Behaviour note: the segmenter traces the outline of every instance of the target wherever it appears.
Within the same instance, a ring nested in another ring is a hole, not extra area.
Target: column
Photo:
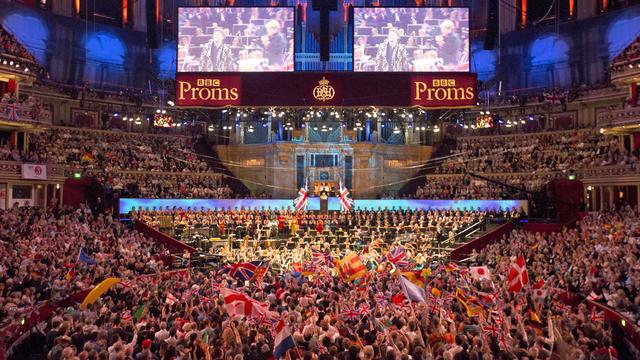
[[[129,5],[134,7],[132,16],[133,28],[134,30],[146,32],[146,0],[138,0]]]
[[[516,27],[516,16],[520,16],[520,12],[515,10],[519,8],[516,0],[505,0],[499,2],[499,33],[502,34],[510,32],[515,31]]]
[[[589,18],[595,16],[597,8],[597,0],[581,0],[576,2],[577,12],[577,16],[578,20]]]

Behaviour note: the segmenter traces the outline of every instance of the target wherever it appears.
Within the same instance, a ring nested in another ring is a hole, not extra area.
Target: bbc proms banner
[[[43,180],[47,179],[47,165],[31,164],[22,164],[22,179]]]
[[[426,108],[463,108],[475,106],[477,99],[477,76],[472,73],[310,73],[279,73],[177,73],[176,78],[176,105],[181,106],[214,107],[237,106],[298,106],[302,107],[379,106],[397,107],[408,106],[418,106]]]

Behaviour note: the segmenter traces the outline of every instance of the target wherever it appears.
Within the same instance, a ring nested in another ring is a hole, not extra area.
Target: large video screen
[[[222,7],[183,7],[178,9],[178,51],[177,72],[205,72],[294,71],[294,7],[248,8]]]
[[[469,71],[469,12],[467,8],[354,8],[354,71],[401,72],[421,71],[428,72],[451,71]]]

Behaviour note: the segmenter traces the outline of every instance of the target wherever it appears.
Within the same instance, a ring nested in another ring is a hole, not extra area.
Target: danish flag
[[[508,280],[509,282],[509,291],[514,293],[520,292],[524,285],[528,284],[528,274],[527,276],[525,261],[523,256],[519,256],[514,264],[512,262],[509,272]]]
[[[340,193],[340,200],[341,210],[344,211],[350,211],[353,205],[353,200],[349,198],[349,192],[347,188],[343,186],[343,184],[341,180],[339,181]]]
[[[295,211],[305,210],[307,206],[308,194],[308,185],[306,179],[305,182],[304,186],[299,189],[298,194],[298,198],[297,196],[294,200]]]

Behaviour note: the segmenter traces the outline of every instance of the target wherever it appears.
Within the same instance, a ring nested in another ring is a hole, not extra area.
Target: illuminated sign
[[[475,106],[477,99],[477,81],[476,74],[470,73],[320,73],[305,72],[285,73],[262,73],[252,72],[248,73],[177,73],[176,78],[176,105],[183,106],[217,107],[232,106],[260,107],[265,106],[315,106],[319,107],[360,106],[389,106],[393,107],[410,106],[418,106],[426,108],[465,108]]]

